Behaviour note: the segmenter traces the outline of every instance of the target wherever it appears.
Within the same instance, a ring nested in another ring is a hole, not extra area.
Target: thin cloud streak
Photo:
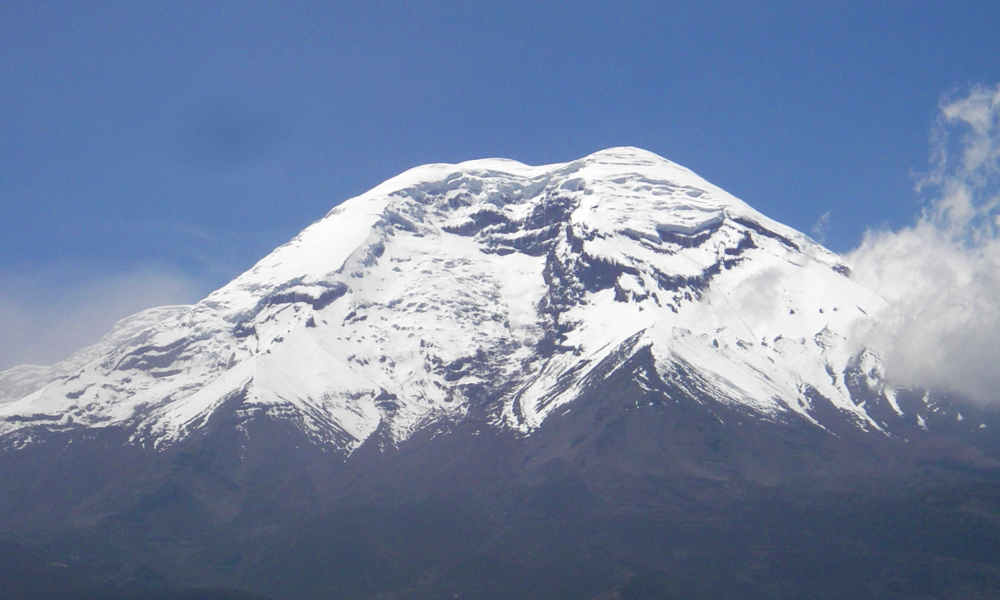
[[[811,229],[812,237],[821,244],[824,244],[826,240],[826,235],[828,230],[831,211],[827,211],[818,219]]]
[[[931,171],[920,179],[917,190],[929,200],[917,224],[897,231],[869,231],[860,246],[846,256],[853,269],[852,278],[885,298],[889,305],[879,317],[879,328],[858,341],[878,351],[886,361],[886,377],[896,385],[957,393],[983,403],[1000,404],[1000,282],[1000,239],[998,235],[1000,195],[1000,85],[995,87],[975,86],[966,95],[942,101],[940,118],[931,136]]]

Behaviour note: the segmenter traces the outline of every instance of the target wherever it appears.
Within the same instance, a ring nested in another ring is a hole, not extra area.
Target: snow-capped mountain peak
[[[637,148],[612,148],[569,163],[533,167],[501,158],[414,168],[337,207],[221,289],[192,307],[155,309],[125,321],[100,343],[51,368],[11,369],[0,376],[0,435],[20,430],[27,441],[35,429],[129,426],[134,441],[161,447],[204,427],[223,408],[242,422],[258,418],[289,419],[318,442],[351,451],[377,432],[394,443],[435,422],[473,418],[529,434],[556,410],[565,411],[587,389],[641,353],[653,364],[641,377],[650,394],[668,402],[688,398],[740,406],[766,420],[802,419],[824,427],[814,403],[827,402],[860,428],[876,431],[882,427],[852,392],[851,373],[863,353],[849,341],[872,322],[883,301],[852,282],[839,258],[798,232],[769,219],[686,168]]]

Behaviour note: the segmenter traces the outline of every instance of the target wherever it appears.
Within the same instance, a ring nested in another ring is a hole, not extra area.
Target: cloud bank
[[[887,378],[894,384],[962,394],[983,403],[1000,404],[1000,210],[1000,85],[993,87],[975,86],[964,96],[942,100],[940,116],[931,137],[931,171],[919,179],[918,190],[928,201],[916,225],[897,231],[868,231],[861,245],[846,257],[853,268],[852,278],[888,300],[888,308],[879,316],[880,328],[861,341],[885,357]]]
[[[173,270],[154,267],[142,267],[121,274],[99,274],[82,265],[63,265],[29,276],[6,274],[0,279],[0,371],[19,364],[52,364],[97,341],[121,319],[153,306],[191,303],[200,299],[203,290],[195,281]]]

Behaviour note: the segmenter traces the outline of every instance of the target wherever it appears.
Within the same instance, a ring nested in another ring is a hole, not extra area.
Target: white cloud
[[[150,307],[174,304],[187,304],[198,300],[203,294],[202,286],[190,278],[173,270],[156,267],[141,267],[122,274],[95,274],[92,269],[79,265],[65,265],[29,275],[5,274],[0,280],[0,370],[19,364],[51,364],[100,339],[120,319]]]
[[[997,234],[1000,197],[1000,87],[975,87],[964,97],[942,101],[941,116],[932,135],[932,171],[922,178],[918,188],[929,200],[917,224],[898,231],[868,232],[861,246],[846,257],[853,267],[852,278],[890,300],[888,310],[879,317],[881,328],[862,342],[876,348],[887,360],[887,375],[895,384],[957,392],[982,402],[1000,403],[1000,238]]]
[[[821,244],[825,243],[826,234],[829,226],[829,220],[831,211],[826,211],[816,222],[811,229],[812,237]]]

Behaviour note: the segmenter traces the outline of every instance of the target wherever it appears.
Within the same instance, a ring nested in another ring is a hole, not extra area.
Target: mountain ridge
[[[873,326],[884,301],[850,281],[843,260],[802,234],[772,220],[683,167],[639,148],[612,148],[569,163],[532,167],[500,158],[416,167],[337,207],[227,285],[191,307],[155,308],[125,320],[106,338],[52,368],[17,367],[0,374],[0,434],[29,439],[32,428],[131,426],[135,443],[170,444],[204,425],[217,407],[239,395],[246,420],[260,414],[291,419],[316,440],[349,452],[379,429],[395,444],[438,419],[462,420],[473,405],[489,404],[491,424],[528,433],[592,382],[593,369],[627,345],[654,348],[660,377],[682,378],[689,394],[741,405],[767,418],[802,418],[826,429],[814,416],[813,403],[832,402],[837,411],[863,429],[884,430],[887,425],[869,416],[865,403],[887,404],[901,417],[894,390],[883,381],[878,357],[853,341]],[[865,402],[858,399],[860,380],[876,394]],[[862,379],[850,370],[864,367]]]
[[[84,597],[179,595],[197,587],[240,590],[281,600],[474,597],[505,599],[816,598],[995,598],[1000,591],[1000,419],[987,406],[886,382],[880,357],[855,341],[877,323],[884,301],[854,283],[840,258],[671,162],[636,149],[611,149],[571,163],[534,167],[499,159],[416,168],[344,203],[226,286],[193,306],[156,308],[124,320],[100,343],[53,367],[19,367],[0,375],[0,543],[44,576],[2,571],[33,599],[52,591],[45,574],[70,568],[77,576],[59,585]]]

